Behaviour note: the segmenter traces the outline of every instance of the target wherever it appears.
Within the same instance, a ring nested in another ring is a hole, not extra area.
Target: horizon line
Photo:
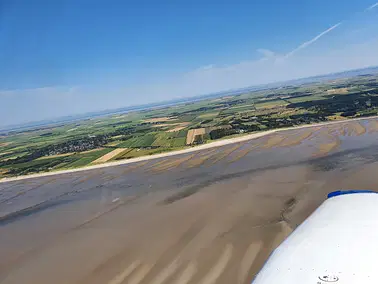
[[[256,84],[252,85],[203,94],[159,101],[155,101],[144,104],[138,104],[126,106],[122,106],[118,108],[96,110],[82,113],[72,114],[57,117],[53,117],[40,120],[28,121],[16,124],[0,125],[0,132],[11,131],[18,128],[28,128],[28,124],[33,124],[49,125],[49,122],[54,123],[60,123],[60,120],[72,118],[71,122],[84,119],[92,114],[94,118],[104,116],[109,116],[117,113],[117,109],[120,113],[124,108],[135,108],[135,111],[139,111],[162,107],[166,104],[166,106],[173,105],[177,105],[189,102],[205,100],[203,97],[221,95],[228,92],[240,92],[250,88],[261,88],[260,90],[270,85],[279,84],[283,84],[299,80],[314,79],[318,77],[328,76],[361,70],[378,68],[378,64],[373,66],[350,69],[335,72],[318,74],[313,76],[299,77],[282,81],[274,81],[267,83]],[[147,107],[154,104],[158,104],[155,106]],[[229,94],[234,96],[239,94]],[[103,112],[110,112],[108,113],[100,114]],[[10,91],[15,91],[16,90],[8,90]],[[30,126],[32,129],[33,125]]]

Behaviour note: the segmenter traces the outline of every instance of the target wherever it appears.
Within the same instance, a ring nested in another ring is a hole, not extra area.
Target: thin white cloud
[[[62,97],[60,96],[66,97],[71,96],[77,94],[80,89],[80,87],[76,86],[69,87],[61,86],[50,86],[46,87],[42,87],[26,89],[18,89],[4,90],[0,90],[0,97],[3,96],[29,96],[27,95],[36,96],[44,96],[51,97],[51,96]]]
[[[341,22],[340,22],[335,25],[324,31],[309,41],[305,42],[298,47],[293,50],[285,55],[285,58],[291,57],[292,56],[299,51],[309,46],[314,43],[322,37],[338,27],[343,23]]]
[[[206,65],[199,68],[199,70],[210,70],[214,68],[215,66],[212,64],[208,64],[210,65]]]
[[[369,11],[377,7],[378,7],[378,2],[374,4],[367,8],[366,11]]]
[[[196,69],[184,74],[170,79],[156,86],[148,85],[142,90],[138,87],[133,90],[128,90],[128,93],[147,94],[154,94],[154,99],[161,100],[168,98],[174,98],[191,96],[204,94],[254,85],[287,80],[297,78],[318,75],[363,67],[378,65],[378,40],[359,44],[351,44],[330,48],[320,53],[312,50],[311,54],[298,54],[290,58],[290,60],[283,60],[277,63],[277,59],[279,55],[266,59],[267,58],[245,61],[229,65],[216,65],[210,71],[203,68]],[[140,99],[145,95],[139,95]]]
[[[349,44],[331,48],[320,53],[315,51],[310,54],[299,54],[276,65],[276,57],[264,60],[259,59],[237,63],[225,66],[214,65],[211,69],[200,68],[187,73],[174,76],[152,84],[148,83],[141,85],[127,86],[115,86],[118,91],[114,91],[113,87],[108,84],[102,86],[56,87],[52,87],[24,90],[0,91],[0,126],[21,123],[27,121],[33,121],[106,109],[113,109],[125,106],[205,94],[248,86],[317,75],[370,66],[378,65],[378,38],[374,40],[358,44]],[[21,101],[24,107],[19,106]]]
[[[258,52],[264,56],[264,58],[271,58],[275,56],[276,56],[275,52],[272,51],[268,49],[261,49],[263,48],[257,50],[257,52]]]

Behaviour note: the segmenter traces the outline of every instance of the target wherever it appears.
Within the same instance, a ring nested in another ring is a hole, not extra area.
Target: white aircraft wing
[[[274,251],[252,283],[257,284],[326,284],[330,283],[341,284],[378,284],[378,194],[370,191],[339,191],[328,194],[329,198],[302,224]]]

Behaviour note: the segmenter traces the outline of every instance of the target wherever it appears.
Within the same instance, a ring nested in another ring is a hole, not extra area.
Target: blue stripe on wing
[[[377,193],[377,192],[370,190],[338,190],[340,191],[336,191],[329,193],[327,197],[330,198],[342,195],[356,194],[363,193]]]

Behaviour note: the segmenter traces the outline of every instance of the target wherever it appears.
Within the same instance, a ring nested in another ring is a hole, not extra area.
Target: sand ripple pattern
[[[210,265],[208,271],[198,276],[198,265],[196,261],[191,261],[185,265],[181,264],[179,259],[175,260],[167,266],[156,276],[147,282],[147,277],[152,268],[151,264],[144,264],[140,261],[134,261],[107,283],[108,284],[145,284],[149,283],[160,284],[192,284],[196,283],[201,284],[213,284],[220,283],[219,281],[223,273],[231,268],[230,267],[236,264],[232,263],[231,262],[235,248],[231,243],[225,245],[225,246],[218,256],[214,264]],[[237,277],[237,283],[241,284],[250,283],[251,279],[248,278],[249,272],[253,264],[261,249],[262,243],[251,243],[240,260],[237,260],[237,265],[240,266]],[[197,278],[195,283],[194,280],[195,276]]]

